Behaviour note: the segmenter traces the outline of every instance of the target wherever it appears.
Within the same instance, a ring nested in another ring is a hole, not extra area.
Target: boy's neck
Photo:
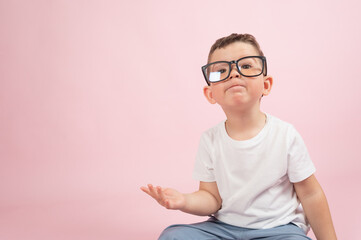
[[[247,111],[237,112],[227,112],[226,114],[227,118],[226,123],[226,129],[228,134],[232,139],[237,140],[245,140],[250,139],[254,137],[262,130],[265,125],[266,121],[266,115],[258,109],[251,109]]]

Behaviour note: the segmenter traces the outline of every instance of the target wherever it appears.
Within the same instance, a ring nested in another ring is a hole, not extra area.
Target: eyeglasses
[[[262,56],[248,56],[239,59],[235,61],[236,60],[230,61],[219,61],[208,64],[202,67],[202,71],[206,81],[209,86],[211,82],[212,83],[223,81],[227,79],[230,75],[232,68],[232,64],[236,64],[237,70],[242,76],[249,77],[255,77],[261,75],[263,72],[266,77],[267,73],[266,57]]]

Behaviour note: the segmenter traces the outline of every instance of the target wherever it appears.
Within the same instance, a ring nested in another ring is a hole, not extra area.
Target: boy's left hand
[[[148,187],[141,187],[141,190],[149,195],[153,198],[161,205],[168,209],[178,210],[182,210],[185,207],[186,203],[184,194],[181,193],[174,189],[168,188],[154,187],[150,184],[148,184]]]

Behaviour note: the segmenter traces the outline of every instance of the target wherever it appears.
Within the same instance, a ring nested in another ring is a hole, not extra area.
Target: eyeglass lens
[[[263,61],[261,58],[255,57],[251,57],[247,58],[244,58],[238,61],[238,68],[242,75],[248,77],[257,76],[261,74],[263,70]],[[215,82],[224,80],[229,77],[229,74],[231,70],[230,66],[232,66],[227,62],[217,62],[219,63],[214,63],[209,65],[206,69],[206,71],[209,82]]]

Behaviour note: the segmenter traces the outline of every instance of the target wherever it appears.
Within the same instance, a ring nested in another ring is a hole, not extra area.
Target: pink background
[[[269,74],[274,77],[274,87],[270,96],[263,99],[263,110],[294,124],[304,138],[317,169],[317,176],[327,195],[339,240],[358,239],[361,233],[360,152],[361,119],[360,94],[361,21],[359,1],[225,1],[134,1],[36,0],[32,1],[0,0],[0,224],[0,240],[63,239],[155,239],[165,226],[175,223],[189,223],[206,219],[160,208],[157,203],[140,191],[139,187],[148,183],[176,188],[184,192],[195,191],[199,184],[191,178],[194,159],[201,133],[225,118],[219,106],[209,105],[201,93],[204,82],[200,68],[206,61],[209,48],[216,39],[234,32],[255,34],[268,60]]]

